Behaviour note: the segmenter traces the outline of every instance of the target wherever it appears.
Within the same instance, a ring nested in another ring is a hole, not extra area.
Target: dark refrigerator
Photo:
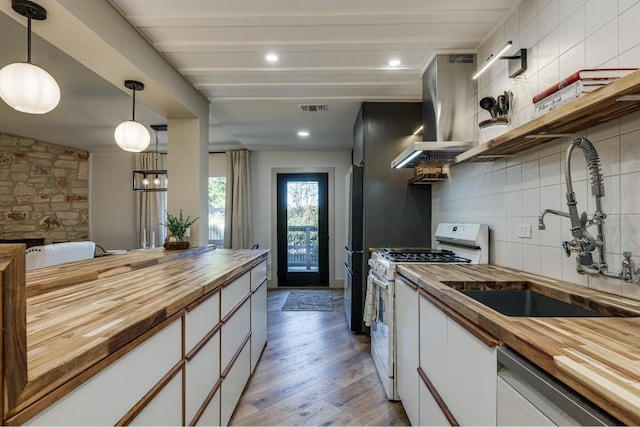
[[[391,169],[390,162],[410,144],[420,138],[411,135],[422,123],[422,104],[418,102],[388,102],[382,103],[368,102],[362,104],[354,126],[354,146],[352,154],[353,165],[345,179],[347,222],[345,253],[345,310],[350,330],[356,333],[367,333],[363,320],[363,312],[370,250],[387,247],[431,247],[431,191],[429,185],[411,185],[408,181],[414,174],[413,169]]]

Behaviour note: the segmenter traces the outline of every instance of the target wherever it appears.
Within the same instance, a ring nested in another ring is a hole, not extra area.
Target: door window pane
[[[288,181],[287,186],[287,230],[288,272],[318,272],[318,181]]]
[[[208,184],[208,217],[209,235],[208,239],[209,243],[222,247],[224,240],[225,214],[225,203],[226,177],[209,177]]]

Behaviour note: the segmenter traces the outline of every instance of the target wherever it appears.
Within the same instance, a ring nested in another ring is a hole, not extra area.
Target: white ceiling
[[[516,0],[123,0],[108,0],[174,67],[183,76],[211,102],[210,150],[219,150],[240,146],[252,149],[350,149],[352,142],[352,129],[359,104],[364,101],[418,101],[421,97],[421,72],[434,53],[474,51],[489,34],[518,4]],[[54,112],[38,117],[13,112],[5,104],[0,105],[0,130],[60,143],[77,134],[90,151],[113,146],[112,129],[130,115],[131,99],[128,93],[101,78],[43,40],[34,39],[34,62],[49,70],[59,81],[64,98],[74,100],[60,105]],[[0,64],[24,60],[26,31],[23,24],[0,13]],[[138,120],[146,124],[163,123],[165,118],[142,105],[137,112]],[[328,104],[327,112],[299,112],[298,104]],[[267,52],[277,52],[280,61],[272,64],[264,60]],[[307,129],[312,135],[304,140],[295,136],[299,129]],[[401,65],[393,69],[386,64],[392,58],[400,59]]]

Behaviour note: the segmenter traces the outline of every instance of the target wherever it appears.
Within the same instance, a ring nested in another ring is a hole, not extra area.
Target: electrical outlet
[[[184,238],[185,237],[189,238],[190,236],[190,228],[187,228],[184,234]]]
[[[532,234],[531,228],[531,224],[518,224],[517,227],[517,237],[522,238],[531,238]]]

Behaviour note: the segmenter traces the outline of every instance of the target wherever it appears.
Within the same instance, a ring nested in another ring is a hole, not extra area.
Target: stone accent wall
[[[44,237],[46,243],[74,240],[87,240],[89,232],[88,185],[88,152],[41,141],[0,133],[0,239]]]

